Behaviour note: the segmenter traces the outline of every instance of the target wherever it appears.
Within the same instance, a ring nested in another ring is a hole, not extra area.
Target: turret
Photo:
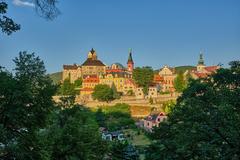
[[[205,67],[203,56],[202,52],[200,52],[199,58],[197,66],[197,70],[198,72],[202,72]]]
[[[127,68],[129,72],[132,72],[134,68],[134,64],[132,56],[132,50],[130,49],[127,63]]]
[[[88,59],[97,60],[97,56],[96,51],[92,48],[88,54]]]

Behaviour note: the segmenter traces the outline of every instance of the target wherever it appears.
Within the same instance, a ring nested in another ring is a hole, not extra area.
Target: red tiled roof
[[[125,84],[131,84],[136,85],[134,81],[131,79],[126,79],[125,82]]]
[[[163,77],[157,74],[155,74],[154,77],[154,82],[162,82],[163,81]]]
[[[88,77],[84,79],[83,82],[86,83],[99,83],[99,78],[97,77]]]
[[[205,71],[206,70],[209,72],[216,72],[217,70],[218,68],[219,70],[219,66],[209,66],[205,67]]]
[[[66,69],[77,69],[78,67],[78,65],[74,64],[72,65],[63,65],[63,68]]]
[[[193,72],[198,78],[205,78],[209,75],[206,73]]]
[[[105,66],[105,64],[104,64],[99,60],[94,60],[89,58],[81,65],[84,66]]]

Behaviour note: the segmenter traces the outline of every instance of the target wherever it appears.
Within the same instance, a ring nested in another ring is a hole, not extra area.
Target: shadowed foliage
[[[166,159],[235,159],[240,159],[240,145],[239,141],[240,135],[240,90],[240,61],[234,61],[230,63],[231,67],[228,69],[220,68],[217,73],[205,79],[193,80],[190,81],[189,86],[178,100],[176,105],[168,115],[167,121],[161,123],[159,128],[156,128],[151,136],[154,142],[148,149],[147,159],[151,160]]]

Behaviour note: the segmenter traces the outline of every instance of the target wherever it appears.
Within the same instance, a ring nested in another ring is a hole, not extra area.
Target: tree
[[[39,57],[36,57],[34,53],[28,55],[27,52],[20,52],[18,57],[14,59],[14,61],[16,66],[15,71],[15,76],[8,72],[3,70],[0,71],[0,127],[2,131],[2,134],[0,134],[0,140],[4,147],[0,155],[0,159],[37,159],[40,155],[40,149],[36,143],[37,136],[36,132],[41,128],[45,126],[48,116],[54,108],[52,97],[55,94],[56,88],[52,83],[51,79],[47,76],[43,61],[41,61]]]
[[[64,96],[60,97],[60,101],[59,105],[63,108],[69,108],[73,106],[74,106],[76,96],[74,95],[67,95],[69,96]]]
[[[75,79],[74,86],[76,88],[81,88],[82,86],[82,79],[80,78],[76,80]]]
[[[39,15],[40,16],[48,20],[52,20],[57,17],[60,13],[59,9],[56,6],[56,5],[58,2],[58,0],[36,0],[32,1],[34,2],[36,10]]]
[[[110,153],[109,157],[111,157],[111,159],[116,160],[137,160],[139,159],[139,155],[136,149],[132,145],[127,143],[128,142],[119,142],[117,141],[112,143],[110,149]]]
[[[8,6],[7,3],[3,2],[0,2],[0,27],[3,33],[7,34],[8,35],[9,35],[14,32],[18,31],[20,29],[20,25],[15,23],[12,19],[4,15],[7,13]]]
[[[174,81],[174,86],[177,92],[183,92],[183,91],[187,86],[187,85],[186,81],[182,72],[180,72],[177,76]]]
[[[114,83],[113,82],[111,88],[113,91],[113,98],[115,99],[119,99],[120,97],[120,95],[117,91],[117,89]]]
[[[96,118],[96,120],[99,126],[102,127],[106,127],[105,120],[106,120],[105,117],[104,113],[103,113],[101,108],[99,108],[95,114]]]
[[[76,94],[75,88],[75,84],[71,83],[69,78],[68,78],[64,80],[62,84],[61,84],[59,89],[58,94],[66,96],[72,96]]]
[[[126,104],[117,104],[113,106],[106,106],[106,108],[102,108],[102,110],[104,114],[104,124],[105,126],[108,130],[113,131],[119,130],[125,128],[129,128],[130,126],[134,126],[134,121],[131,116],[130,106]]]
[[[81,159],[92,160],[90,159],[102,160],[107,150],[107,145],[103,140],[102,142],[101,136],[98,130],[98,126],[95,120],[94,114],[87,109],[81,106],[73,106],[72,108],[68,108],[63,110],[56,111],[53,115],[49,122],[48,127],[44,129],[45,134],[45,138],[47,138],[48,146],[50,146],[50,158],[48,159],[59,160],[77,159]]]
[[[176,105],[168,115],[167,121],[161,123],[159,128],[156,128],[151,136],[154,142],[148,149],[147,159],[155,160],[160,159],[240,159],[240,147],[239,140],[240,136],[239,132],[240,120],[240,103],[239,99],[240,91],[240,61],[235,61],[230,63],[231,68],[227,69],[222,68],[217,71],[217,73],[205,79],[191,80],[188,87],[177,101]]]
[[[143,91],[146,96],[148,92],[148,88],[151,83],[152,83],[154,75],[154,72],[152,68],[150,67],[141,67],[143,68],[138,67],[134,69],[133,74],[133,78],[137,85],[140,85],[138,86],[143,87]]]
[[[100,85],[96,85],[94,89],[94,92],[92,94],[93,99],[96,99],[100,101],[104,101],[108,102],[114,100],[114,94],[112,89],[107,85],[103,84],[98,84]]]
[[[58,1],[56,0],[33,0],[33,4],[35,8],[38,15],[48,20],[52,20],[57,17],[60,13],[59,9],[56,6],[56,5]],[[6,2],[0,2],[0,28],[2,31],[4,33],[8,35],[12,34],[12,33],[17,31],[20,30],[20,25],[15,23],[12,19],[4,15],[8,12],[7,11],[8,6]]]

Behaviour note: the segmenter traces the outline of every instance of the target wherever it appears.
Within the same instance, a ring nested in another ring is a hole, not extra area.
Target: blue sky
[[[48,21],[38,16],[35,12],[33,7],[13,4],[13,1],[8,0],[9,5],[8,16],[12,17],[17,23],[21,24],[21,30],[9,36],[0,34],[0,65],[5,67],[10,70],[14,67],[12,59],[17,56],[19,51],[23,51],[34,52],[44,60],[47,70],[50,73],[62,70],[62,65],[75,63],[80,64],[86,59],[87,53],[92,47],[96,49],[99,58],[105,63],[109,65],[115,62],[119,62],[125,64],[127,60],[129,47],[133,49],[133,56],[136,66],[152,66],[155,70],[166,64],[171,66],[188,65],[196,65],[198,58],[200,49],[205,50],[204,57],[207,65],[211,65],[222,63],[225,65],[230,61],[240,59],[240,0],[84,0],[59,0],[58,6],[62,14],[53,21]]]

